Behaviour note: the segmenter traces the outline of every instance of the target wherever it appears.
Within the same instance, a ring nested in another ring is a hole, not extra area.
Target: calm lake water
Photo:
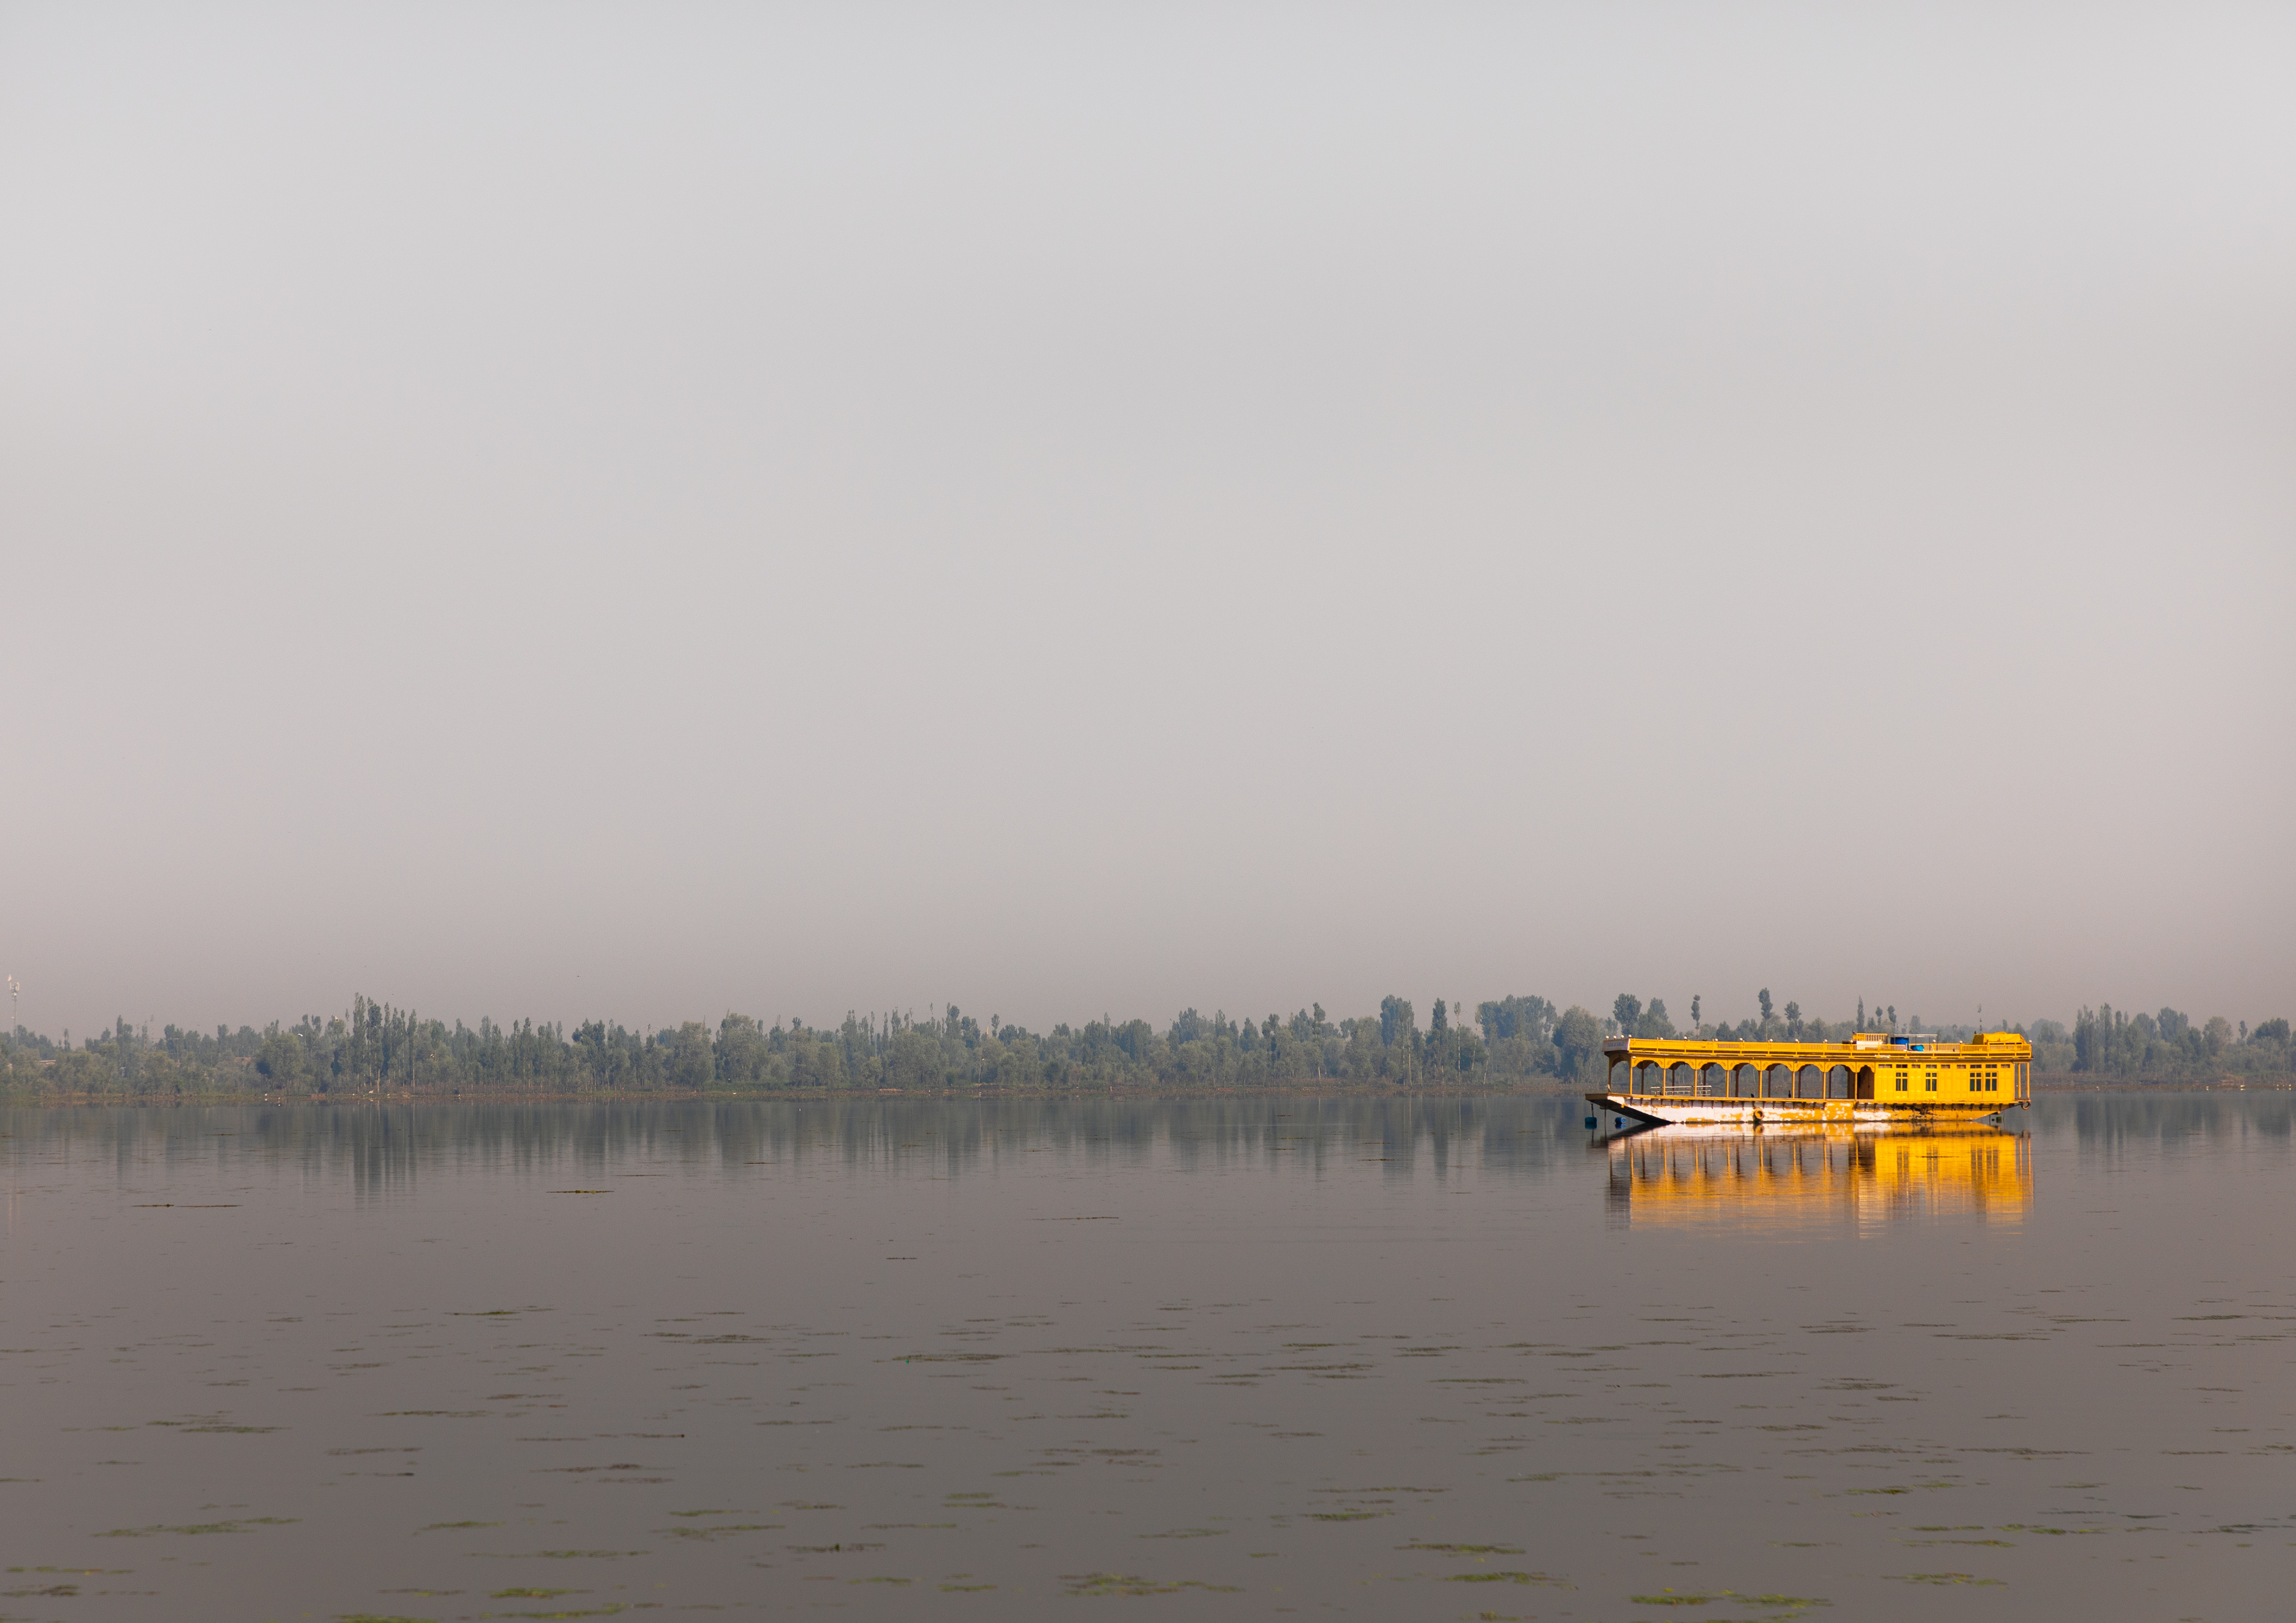
[[[233,1109],[0,1113],[7,1212],[0,1274],[4,1617],[21,1619],[595,1617],[644,1610],[966,1619],[1347,1612],[1362,1618],[2241,1619],[2285,1614],[2296,1531],[2290,1094],[2046,1098],[2015,1132],[1952,1136],[1655,1134],[1600,1143],[1575,1099]]]

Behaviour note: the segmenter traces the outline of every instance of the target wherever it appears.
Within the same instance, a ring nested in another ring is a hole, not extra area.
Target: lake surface
[[[1365,1619],[2243,1619],[2283,1613],[2296,1540],[2291,1094],[2046,1097],[2014,1133],[1928,1136],[1659,1132],[1603,1143],[1572,1098],[248,1109],[3,1112],[1,1615],[20,1619],[594,1617],[643,1610],[965,1619],[1348,1612]]]

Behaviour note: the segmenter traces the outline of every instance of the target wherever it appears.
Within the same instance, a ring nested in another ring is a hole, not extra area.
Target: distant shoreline
[[[854,1103],[901,1100],[937,1102],[1116,1100],[1153,1102],[1332,1099],[1478,1099],[1568,1097],[1594,1090],[1579,1081],[1544,1080],[1513,1086],[1448,1088],[1368,1084],[1226,1086],[1195,1089],[1105,1087],[922,1090],[868,1089],[682,1090],[586,1092],[501,1090],[438,1093],[400,1091],[283,1095],[251,1093],[186,1094],[172,1097],[110,1097],[88,1094],[33,1098],[0,1097],[0,1109],[164,1109],[228,1106],[323,1106],[344,1109],[390,1105],[746,1103],[750,1102]],[[2035,1092],[2050,1094],[2267,1091],[2296,1090],[2296,1078],[2259,1080],[2231,1078],[2205,1081],[2171,1078],[2095,1079],[2076,1073],[2036,1073]]]
[[[1588,1084],[1574,1083],[1483,1087],[1438,1088],[1365,1084],[1239,1086],[1186,1089],[1164,1087],[982,1088],[922,1089],[625,1090],[584,1092],[498,1090],[440,1093],[393,1091],[281,1096],[254,1093],[186,1094],[169,1098],[74,1095],[29,1099],[0,1097],[0,1108],[172,1108],[183,1106],[246,1105],[371,1107],[378,1103],[423,1104],[681,1102],[718,1103],[771,1102],[852,1103],[901,1100],[940,1102],[1119,1099],[1159,1100],[1351,1098],[1356,1099],[1562,1097],[1588,1092]]]

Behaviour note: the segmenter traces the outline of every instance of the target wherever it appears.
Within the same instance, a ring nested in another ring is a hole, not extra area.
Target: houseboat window
[[[1909,1073],[1901,1068],[1895,1072],[1895,1091],[1907,1091]]]
[[[1826,1096],[1831,1099],[1846,1099],[1852,1096],[1851,1074],[1848,1067],[1837,1064],[1827,1073]]]
[[[1678,1062],[1668,1069],[1666,1078],[1666,1091],[1670,1094],[1690,1094],[1693,1091],[1692,1080],[1693,1070],[1687,1063]]]
[[[1726,1096],[1726,1070],[1718,1064],[1710,1064],[1702,1070],[1699,1092],[1702,1096],[1711,1097]]]
[[[1930,1070],[1925,1074],[1925,1091],[1936,1092],[1939,1086],[1938,1072],[1934,1070]]]
[[[1759,1069],[1751,1064],[1741,1064],[1732,1073],[1733,1095],[1739,1097],[1759,1097],[1760,1094]]]
[[[1797,1097],[1816,1098],[1824,1096],[1823,1078],[1818,1068],[1813,1065],[1805,1065],[1800,1069],[1797,1078]]]
[[[1632,1076],[1633,1091],[1638,1094],[1653,1094],[1659,1091],[1659,1068],[1654,1062],[1644,1062],[1636,1069]]]
[[[1764,1093],[1767,1097],[1780,1098],[1792,1096],[1792,1070],[1782,1063],[1769,1067],[1764,1077]]]

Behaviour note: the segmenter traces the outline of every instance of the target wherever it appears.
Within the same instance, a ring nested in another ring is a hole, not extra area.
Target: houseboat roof
[[[2027,1061],[2032,1056],[2030,1040],[2016,1032],[1980,1032],[1965,1042],[1941,1042],[1932,1034],[1858,1032],[1843,1041],[1818,1043],[1783,1041],[1741,1042],[1689,1038],[1608,1037],[1603,1051],[1613,1060],[1721,1063],[1764,1062],[1824,1063],[1901,1062],[1916,1053],[1927,1060]]]

